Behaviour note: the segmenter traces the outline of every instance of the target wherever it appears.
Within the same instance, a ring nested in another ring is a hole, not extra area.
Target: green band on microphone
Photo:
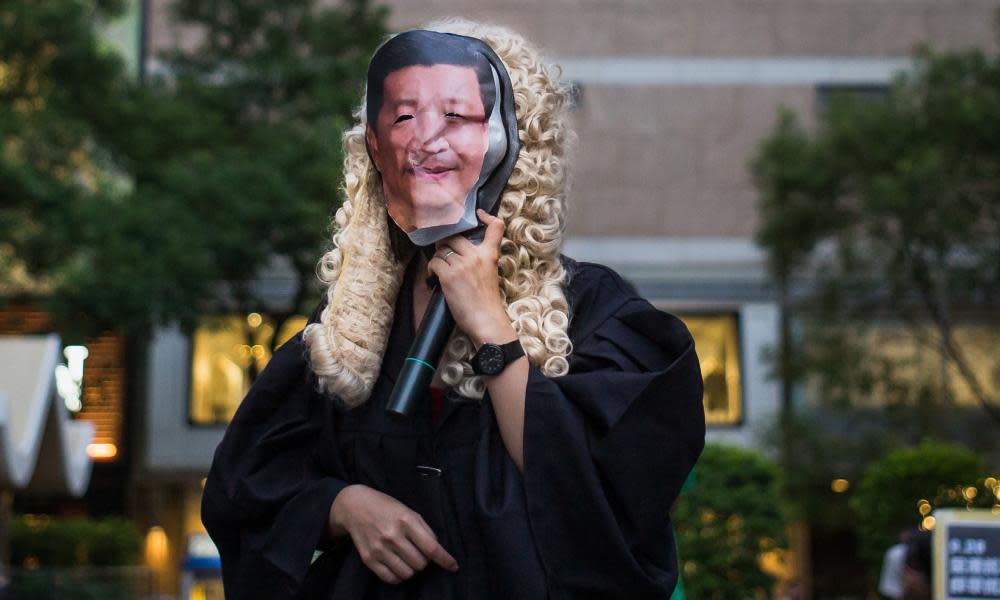
[[[429,368],[433,371],[436,371],[436,368],[424,361],[416,358],[410,357],[408,357],[404,360],[413,361],[419,363]]]

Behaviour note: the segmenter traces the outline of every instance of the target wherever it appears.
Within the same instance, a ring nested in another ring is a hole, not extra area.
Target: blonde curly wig
[[[508,315],[530,362],[548,376],[559,376],[569,371],[567,358],[573,349],[568,336],[569,308],[564,292],[566,274],[559,259],[563,239],[568,151],[576,138],[568,125],[569,89],[559,82],[558,70],[543,62],[537,50],[521,36],[504,27],[476,23],[461,19],[448,19],[428,24],[425,29],[479,38],[493,48],[509,72],[514,93],[521,150],[501,199],[498,214],[506,224],[498,265],[501,289]],[[380,368],[393,319],[395,302],[407,264],[393,254],[381,180],[365,149],[365,101],[361,101],[356,125],[344,134],[344,189],[347,197],[335,216],[333,247],[322,258],[316,271],[327,290],[328,303],[318,322],[305,327],[304,338],[321,390],[335,395],[348,407],[360,406],[369,398]],[[467,334],[457,330],[448,343],[439,368],[443,381],[467,398],[482,399],[485,383],[472,372],[470,360],[476,349]]]

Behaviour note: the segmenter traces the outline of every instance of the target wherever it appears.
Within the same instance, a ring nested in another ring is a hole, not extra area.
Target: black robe
[[[703,447],[705,434],[701,373],[690,333],[679,319],[655,309],[609,268],[563,259],[570,275],[566,290],[571,309],[569,335],[574,345],[568,375],[550,378],[531,365],[526,391],[523,476],[506,453],[488,396],[480,403],[448,394],[436,423],[431,421],[429,401],[410,423],[387,418],[383,408],[413,337],[412,300],[413,267],[409,268],[395,307],[395,317],[382,369],[369,402],[349,411],[317,390],[300,333],[278,349],[243,401],[215,454],[202,499],[202,521],[221,552],[226,599],[520,599],[609,598],[667,600],[678,578],[675,546],[668,512]],[[330,541],[324,533],[329,509],[337,493],[350,483],[362,483],[390,495],[420,514],[461,567],[453,574],[433,564],[398,586],[384,583],[363,564],[348,536]]]

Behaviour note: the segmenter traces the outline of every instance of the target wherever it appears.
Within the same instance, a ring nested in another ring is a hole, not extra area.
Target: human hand
[[[455,235],[440,241],[436,244],[437,250],[428,263],[428,270],[437,277],[451,313],[460,329],[470,336],[477,346],[484,342],[503,343],[517,339],[517,335],[510,323],[500,291],[497,264],[505,225],[503,220],[479,209],[476,216],[487,226],[484,240],[477,246],[462,235]]]
[[[395,585],[409,578],[426,567],[429,559],[445,569],[452,571],[458,571],[458,563],[438,542],[434,533],[420,515],[390,496],[364,485],[356,484],[344,488],[336,497],[329,512],[328,527],[334,535],[348,533],[366,566],[385,582]]]

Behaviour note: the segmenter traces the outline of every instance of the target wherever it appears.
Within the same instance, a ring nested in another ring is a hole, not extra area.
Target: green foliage
[[[179,25],[204,35],[193,47],[158,57],[164,73],[140,83],[127,78],[123,62],[99,44],[93,30],[99,7],[119,2],[10,0],[0,7],[0,234],[0,269],[14,285],[0,289],[0,294],[39,296],[66,332],[86,334],[110,328],[141,332],[156,324],[176,320],[188,327],[213,309],[268,313],[279,327],[291,315],[309,309],[316,295],[314,269],[325,243],[331,212],[339,203],[340,138],[361,95],[368,57],[385,33],[386,11],[365,0],[352,0],[321,8],[315,0],[179,1],[172,4]],[[275,306],[255,283],[262,269],[277,258],[291,282],[289,306]]]
[[[96,574],[74,569],[66,571],[49,571],[45,570],[31,571],[23,571],[15,574],[9,588],[10,593],[19,600],[51,600],[55,598],[62,600],[132,600],[136,598],[148,597],[151,588],[146,577],[129,577],[129,573],[120,573],[115,576],[104,573]]]
[[[764,141],[751,166],[760,195],[757,241],[767,250],[772,271],[802,323],[801,334],[782,354],[781,375],[788,380],[816,377],[823,400],[847,407],[865,403],[873,396],[896,405],[954,405],[957,394],[964,394],[1000,423],[1000,406],[997,353],[971,346],[956,333],[959,326],[971,324],[980,331],[1000,331],[1000,161],[1000,55],[987,55],[979,50],[945,53],[922,50],[917,54],[917,70],[899,77],[883,100],[847,95],[834,96],[820,114],[815,130],[806,130],[791,112],[783,113],[773,134]],[[869,335],[884,324],[909,331],[909,344],[935,354],[950,372],[915,368],[901,363],[906,357],[887,355]]]
[[[11,529],[11,561],[13,565],[20,566],[30,559],[43,567],[92,566],[117,566],[135,564],[140,548],[140,536],[134,525],[130,521],[120,518],[93,519],[81,518],[58,519],[45,516],[20,516],[13,519]]]
[[[855,483],[860,480],[864,467],[869,463],[880,458],[905,440],[885,431],[892,425],[881,412],[854,411],[849,413],[820,407],[797,411],[788,423],[775,422],[762,436],[762,444],[776,451],[780,448],[782,436],[788,435],[789,454],[781,470],[784,497],[795,500],[791,509],[796,520],[805,520],[814,533],[830,533],[852,529],[856,524],[856,517],[847,505],[846,494],[834,492],[831,488],[832,480],[843,479]]]
[[[759,559],[761,553],[781,550],[785,545],[786,512],[779,494],[779,476],[777,467],[758,453],[733,447],[708,444],[696,465],[694,484],[682,494],[674,514],[674,523],[677,536],[679,557],[686,595],[694,600],[735,600],[754,597],[759,594],[768,597],[774,581],[772,576],[761,570]]]
[[[860,554],[874,576],[877,572],[885,550],[894,543],[899,530],[918,527],[924,518],[920,511],[921,500],[930,504],[925,510],[947,507],[989,507],[1000,501],[996,494],[996,481],[988,482],[984,463],[976,454],[961,446],[933,441],[926,441],[915,447],[896,450],[868,466],[862,479],[850,499],[850,506],[857,516]]]

